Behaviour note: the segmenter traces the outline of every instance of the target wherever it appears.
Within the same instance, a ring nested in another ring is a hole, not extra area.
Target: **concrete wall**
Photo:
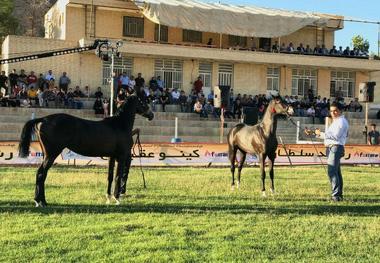
[[[33,70],[37,74],[46,74],[49,69],[53,70],[53,73],[58,80],[64,70],[72,81],[72,86],[78,85],[82,87],[88,85],[92,88],[100,85],[102,81],[102,65],[100,59],[94,55],[94,51],[88,51],[90,52],[79,54],[79,53],[46,58],[4,65],[4,69],[8,75],[12,69],[16,69],[18,72],[23,68],[27,73]],[[31,37],[9,36],[3,45],[10,54],[14,54],[30,52],[44,52],[56,49],[60,49],[78,46],[77,42],[36,38]]]
[[[77,41],[83,38],[85,38],[85,8],[83,7],[67,7],[66,12],[66,40],[73,41]]]
[[[374,71],[376,72],[371,72],[369,76],[370,81],[375,81],[377,84],[374,91],[374,102],[378,104],[380,104],[380,71]]]

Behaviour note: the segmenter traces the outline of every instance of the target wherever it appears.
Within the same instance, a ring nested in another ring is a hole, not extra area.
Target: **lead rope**
[[[321,164],[324,169],[326,175],[328,175],[328,172],[325,165],[322,160],[322,159],[319,154],[318,151],[318,149],[316,147],[315,142],[312,137],[311,134],[307,134],[307,138],[309,138],[312,143],[312,144]],[[300,128],[294,121],[292,118],[288,117],[288,118],[293,125],[297,127],[295,128]]]
[[[136,138],[135,143],[134,143],[132,148],[132,152],[134,156],[137,156],[135,150],[135,146],[137,145],[139,152],[139,157],[140,169],[143,180],[143,185],[145,190],[147,188],[146,185],[145,177],[144,172],[142,166],[142,161],[141,157],[142,149],[141,142],[139,137],[139,133],[138,131]]]

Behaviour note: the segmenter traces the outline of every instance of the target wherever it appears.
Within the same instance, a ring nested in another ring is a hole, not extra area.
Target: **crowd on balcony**
[[[369,56],[368,52],[364,50],[361,50],[357,48],[350,49],[350,47],[343,48],[342,46],[336,47],[335,45],[330,49],[326,48],[324,44],[313,47],[309,45],[305,45],[301,43],[296,47],[291,41],[287,44],[283,43],[280,45],[276,40],[273,46],[265,45],[261,48],[257,48],[255,43],[252,47],[243,46],[238,43],[229,48],[232,50],[246,50],[259,51],[279,53],[298,54],[307,55],[326,56],[347,57],[364,58],[368,58]]]
[[[188,94],[177,88],[168,88],[160,76],[152,76],[147,83],[140,72],[136,78],[123,73],[114,78],[114,89],[116,107],[123,103],[131,90],[144,90],[153,110],[158,110],[158,105],[165,113],[167,105],[178,105],[178,110],[182,112],[192,112],[198,114],[202,118],[219,117],[222,111],[225,118],[241,118],[245,107],[254,107],[258,109],[258,113],[261,118],[271,97],[266,94],[251,95],[247,94],[234,94],[233,90],[230,90],[228,99],[223,101],[221,107],[215,108],[213,91],[206,95],[203,91],[203,82],[200,76],[194,81],[192,91]],[[96,115],[109,116],[110,101],[104,96],[100,86],[93,93],[87,85],[83,90],[78,86],[72,89],[70,77],[64,71],[58,79],[50,69],[46,74],[36,75],[32,70],[27,76],[23,69],[19,73],[14,69],[8,77],[3,70],[0,76],[0,106],[76,108],[80,109],[84,107],[84,101],[89,100]],[[305,96],[299,96],[285,95],[284,100],[294,108],[296,116],[307,117],[322,121],[328,114],[328,110],[331,99],[315,95],[311,87]],[[346,111],[362,111],[362,107],[356,97],[346,104],[341,87],[336,92],[334,99],[340,103]]]

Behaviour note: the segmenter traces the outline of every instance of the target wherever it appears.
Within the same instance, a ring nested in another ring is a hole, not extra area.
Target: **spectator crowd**
[[[122,104],[128,95],[135,90],[145,92],[153,111],[158,111],[158,104],[164,112],[167,105],[178,105],[181,112],[192,112],[198,114],[201,118],[218,117],[223,113],[225,118],[242,118],[244,107],[256,107],[261,118],[271,97],[266,94],[251,95],[238,93],[235,97],[233,90],[230,90],[228,99],[223,101],[220,107],[214,107],[214,95],[212,90],[207,96],[203,92],[203,82],[200,76],[195,80],[191,92],[187,95],[184,90],[180,90],[176,87],[168,88],[160,76],[153,76],[147,83],[140,72],[136,77],[128,76],[125,72],[114,78],[114,90],[116,107]],[[3,70],[0,76],[0,106],[41,107],[60,107],[82,109],[86,98],[92,98],[94,114],[108,116],[110,103],[109,99],[105,98],[99,86],[95,92],[91,92],[89,86],[85,86],[83,90],[77,85],[74,89],[70,86],[71,80],[65,71],[57,79],[51,70],[38,76],[32,71],[27,75],[23,69],[18,72],[14,69],[8,77]],[[311,87],[304,97],[285,95],[284,100],[293,107],[297,116],[307,116],[320,121],[322,124],[327,115],[331,99],[315,96]],[[356,98],[346,104],[340,87],[336,92],[334,99],[341,104],[346,111],[362,111],[362,107]]]

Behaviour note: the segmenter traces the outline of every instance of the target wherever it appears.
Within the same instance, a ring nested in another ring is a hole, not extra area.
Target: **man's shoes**
[[[343,197],[339,196],[333,196],[331,200],[334,202],[338,202],[343,201]]]

